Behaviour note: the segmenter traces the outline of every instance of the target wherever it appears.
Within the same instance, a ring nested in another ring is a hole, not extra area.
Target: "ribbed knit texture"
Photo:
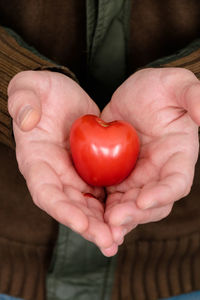
[[[200,77],[200,49],[198,49],[188,55],[176,60],[170,62],[165,64],[165,67],[179,67],[188,69],[194,73],[199,79]],[[200,44],[199,42],[198,44]]]
[[[33,202],[26,186],[25,181],[17,168],[17,164],[14,151],[4,145],[0,144],[0,156],[1,160],[0,177],[0,293],[22,298],[26,300],[45,300],[46,290],[45,284],[47,272],[51,258],[52,252],[57,236],[57,222],[41,210],[35,206]]]
[[[156,241],[138,240],[127,245],[126,242],[120,251],[119,262],[120,270],[116,279],[117,283],[113,291],[113,299],[118,300],[126,299],[143,300],[155,300],[196,290],[200,288],[200,276],[199,272],[200,268],[200,233],[195,233],[187,236],[170,240],[164,240]]]
[[[45,283],[46,273],[51,253],[51,252],[48,246],[39,245],[37,246],[26,243],[12,241],[5,238],[0,237],[0,257],[5,259],[1,264],[0,281],[0,289],[2,293],[18,296],[23,296],[24,299],[29,300],[45,300]]]
[[[75,77],[67,68],[59,66],[48,60],[43,57],[33,49],[28,47],[17,35],[8,33],[9,32],[0,26],[0,141],[9,146],[14,147],[14,141],[12,135],[12,122],[7,109],[7,90],[8,84],[12,77],[21,71],[28,70],[56,70],[66,74],[66,75],[75,79]]]
[[[196,39],[186,47],[180,50],[174,54],[156,60],[148,64],[146,67],[171,67],[184,68],[189,70],[195,74],[197,78],[200,78],[200,39]]]

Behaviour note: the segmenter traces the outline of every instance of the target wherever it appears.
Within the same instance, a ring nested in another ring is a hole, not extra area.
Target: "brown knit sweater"
[[[7,109],[7,87],[8,83],[13,76],[20,71],[30,69],[48,68],[59,64],[67,67],[76,74],[81,84],[84,84],[84,76],[86,69],[86,49],[85,0],[65,1],[61,0],[55,1],[51,0],[47,1],[41,1],[39,6],[35,1],[15,0],[9,1],[5,6],[5,1],[0,0],[0,25],[8,27],[14,30],[31,46],[35,47],[40,52],[54,62],[49,62],[21,46],[2,27],[0,30],[0,140],[8,145],[11,145],[11,122],[8,116]],[[196,0],[185,0],[181,1],[175,0],[168,0],[163,3],[157,0],[132,0],[132,6],[130,32],[128,70],[127,75],[144,66],[148,63],[158,58],[171,54],[185,46],[194,39],[199,37],[200,27],[199,17],[200,11],[200,3]],[[187,67],[198,74],[198,59],[195,63],[190,63],[199,52],[190,55],[187,59]],[[176,61],[172,64],[176,67]],[[84,86],[86,90],[88,86]]]
[[[0,57],[0,141],[8,146],[14,147],[14,142],[12,134],[12,124],[7,109],[7,86],[11,78],[20,71],[31,69],[56,69],[74,78],[73,72],[87,91],[87,86],[84,80],[86,64],[85,0],[58,0],[40,1],[12,0],[7,2],[0,0]],[[128,235],[125,242],[121,247],[112,295],[112,300],[154,300],[183,292],[188,292],[195,289],[200,289],[200,209],[199,202],[200,186],[198,178],[200,174],[200,162],[198,161],[195,180],[191,194],[176,204],[171,215],[161,222],[140,226]],[[34,207],[32,203],[24,182],[17,169],[13,151],[1,145],[0,150],[1,164],[6,171],[1,173],[0,199],[0,212],[4,217],[0,216],[0,282],[0,292],[24,297],[28,300],[44,300],[45,275],[56,233],[56,225],[54,221]],[[164,1],[154,0],[132,0],[131,21],[127,75],[144,66],[157,58],[172,54],[200,36],[200,2],[196,0],[168,0]],[[200,78],[200,48],[185,57],[174,60],[166,65],[183,67],[191,70]],[[9,27],[15,31],[31,46],[35,47],[44,57],[29,49],[8,30],[3,27]],[[36,224],[43,224],[43,231],[38,233],[31,221],[33,217]],[[25,210],[30,219],[23,221]],[[14,223],[18,225],[21,230],[17,232]],[[10,209],[15,202],[15,211]],[[26,274],[32,274],[30,279]]]

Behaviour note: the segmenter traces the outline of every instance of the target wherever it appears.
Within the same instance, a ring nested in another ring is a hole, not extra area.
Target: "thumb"
[[[11,116],[18,126],[22,131],[29,131],[33,129],[38,123],[40,121],[41,115],[41,105],[40,101],[38,97],[34,92],[33,90],[27,89],[21,89],[19,90],[15,90],[10,93],[8,91],[8,110]]]
[[[183,96],[182,100],[184,109],[187,110],[188,113],[195,123],[199,126],[200,126],[200,85],[199,81],[188,86],[187,87],[183,92]]]

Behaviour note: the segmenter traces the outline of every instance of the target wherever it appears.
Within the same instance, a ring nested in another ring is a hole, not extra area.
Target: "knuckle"
[[[174,202],[172,203],[171,203],[159,208],[156,208],[148,210],[148,214],[146,215],[145,222],[143,219],[143,223],[156,222],[161,220],[165,218],[171,213]]]
[[[7,91],[9,96],[10,95],[16,90],[16,89],[18,85],[18,81],[19,82],[22,80],[20,79],[27,78],[27,76],[31,73],[35,71],[22,71],[20,72],[19,72],[15,75],[13,76],[8,85]]]
[[[191,189],[191,184],[189,184],[189,180],[186,175],[182,174],[178,174],[180,175],[176,178],[180,180],[177,182],[177,186],[179,186],[180,192],[180,197],[179,195],[178,200],[183,197],[187,196],[190,193]]]
[[[19,108],[18,105],[19,107],[19,101],[22,101],[22,99],[26,99],[26,95],[25,91],[20,90],[16,90],[14,93],[9,96],[8,101],[8,111],[13,118],[14,114],[18,112]]]
[[[167,217],[171,212],[172,210],[173,204],[170,204],[164,208],[163,209],[162,213],[161,214],[161,219],[163,219]]]
[[[18,101],[21,96],[21,95],[20,91],[15,91],[14,93],[9,96],[8,101],[8,110],[11,116],[13,117],[15,110],[16,106],[16,102],[18,102]]]
[[[182,197],[186,197],[191,191],[191,187],[192,186],[188,185],[186,186],[185,186]]]
[[[160,211],[152,216],[151,222],[156,222],[166,218],[170,214],[172,210],[173,204],[170,204],[160,209]]]
[[[41,209],[45,211],[47,210],[47,207],[45,206],[47,197],[48,197],[48,185],[44,184],[42,186],[37,189],[33,195],[33,200],[36,205]]]

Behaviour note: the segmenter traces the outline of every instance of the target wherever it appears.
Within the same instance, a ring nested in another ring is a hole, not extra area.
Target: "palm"
[[[177,78],[182,76],[182,72],[179,77],[179,68],[173,74],[174,70],[153,70],[149,69],[137,73],[126,81],[115,93],[111,102],[104,110],[102,116],[105,120],[123,119],[131,123],[137,130],[140,138],[141,146],[139,158],[136,167],[132,173],[123,183],[109,188],[108,193],[106,217],[111,224],[120,225],[124,221],[130,224],[130,229],[136,224],[159,220],[169,213],[174,202],[184,196],[189,192],[193,178],[194,168],[198,153],[198,127],[192,120],[187,112],[180,103],[180,95],[178,95],[178,89],[174,89],[172,82],[176,83],[178,87],[181,81],[176,82]],[[191,78],[186,78],[186,82],[192,82],[196,83],[196,79],[190,74]],[[130,230],[127,224],[127,230]]]
[[[60,222],[70,227],[80,233],[86,238],[94,242],[101,248],[110,246],[113,242],[111,236],[110,229],[104,222],[104,208],[101,201],[89,197],[85,197],[83,193],[91,193],[101,200],[104,190],[90,187],[79,177],[74,168],[71,159],[69,151],[69,135],[71,124],[81,115],[89,113],[98,115],[99,111],[97,107],[88,96],[77,84],[67,77],[56,73],[44,72],[39,74],[31,74],[28,76],[37,76],[36,80],[39,86],[40,79],[37,77],[42,76],[46,86],[42,92],[41,99],[42,113],[41,120],[33,130],[26,132],[22,132],[14,123],[14,130],[17,148],[16,150],[19,167],[26,180],[33,199],[36,204]]]

